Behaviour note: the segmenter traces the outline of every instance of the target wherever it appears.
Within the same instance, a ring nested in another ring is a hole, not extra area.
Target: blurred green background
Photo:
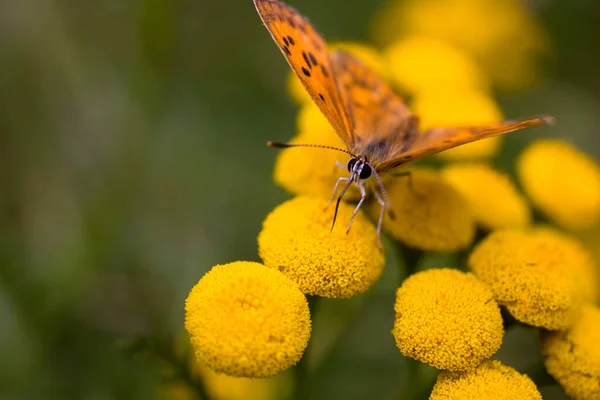
[[[256,237],[265,214],[289,195],[272,183],[272,167],[277,152],[264,146],[267,140],[286,140],[294,134],[296,106],[289,101],[284,84],[289,68],[260,21],[251,0],[168,0],[100,1],[3,0],[0,10],[0,399],[83,399],[152,398],[161,370],[154,362],[141,362],[117,349],[114,341],[183,330],[184,302],[189,290],[212,265],[238,260],[257,260]],[[558,117],[556,127],[508,137],[504,153],[507,160],[534,137],[548,134],[568,140],[599,159],[600,155],[600,2],[589,0],[530,0],[523,3],[537,14],[554,44],[556,59],[546,65],[547,77],[532,91],[497,95],[507,117],[549,114]],[[368,40],[369,19],[384,2],[380,0],[289,0],[330,40]],[[340,343],[359,352],[358,369],[373,368],[372,377],[396,373],[399,355],[370,348],[381,341],[386,351],[393,347],[391,324],[394,281],[381,291],[386,311],[366,313]],[[341,362],[326,364],[328,384],[349,378],[352,356],[340,349]],[[363,392],[330,386],[328,399],[343,393],[346,398],[362,398]]]

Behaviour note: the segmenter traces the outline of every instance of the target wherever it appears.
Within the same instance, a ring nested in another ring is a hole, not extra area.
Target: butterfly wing
[[[353,144],[352,131],[352,118],[348,113],[342,100],[342,96],[335,79],[335,72],[332,67],[328,48],[324,40],[305,17],[301,15],[294,9],[281,2],[273,0],[253,0],[256,8],[263,22],[291,67],[313,100],[331,124],[336,132],[346,144],[348,148],[352,148]]]
[[[538,118],[514,121],[505,121],[492,126],[470,127],[438,128],[432,128],[422,133],[418,133],[408,141],[409,144],[407,149],[396,154],[390,159],[378,165],[377,170],[381,172],[394,168],[407,162],[412,161],[455,147],[468,143],[522,129],[547,124],[552,124],[555,120],[551,117],[540,117]]]
[[[374,165],[389,159],[392,154],[396,154],[406,150],[407,140],[417,128],[418,120],[409,110],[401,97],[395,93],[387,83],[355,57],[341,50],[337,50],[332,53],[331,58],[346,109],[351,110],[354,124],[354,147],[350,149],[355,153],[365,157]]]

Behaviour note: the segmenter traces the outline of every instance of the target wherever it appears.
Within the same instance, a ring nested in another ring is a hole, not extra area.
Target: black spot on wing
[[[295,44],[295,40],[293,39],[294,38],[288,35],[287,37],[289,42],[291,46],[294,46]]]
[[[325,99],[323,95],[319,93],[318,95],[320,99],[321,99],[324,103]]]
[[[289,50],[288,46],[285,45],[282,47],[284,51],[287,55],[291,55],[291,51]]]
[[[306,64],[309,69],[312,69],[312,66],[310,61],[306,53],[306,52],[303,51],[302,54],[304,60]]]
[[[286,36],[283,36],[283,39],[285,46],[289,46],[290,43]]]
[[[329,77],[329,74],[327,69],[322,65],[320,65],[321,70],[323,74],[325,77]]]
[[[311,75],[310,71],[304,67],[301,67],[301,69],[304,75],[308,77],[312,76]]]
[[[312,65],[317,66],[318,64],[318,63],[314,55],[310,52],[309,51],[308,55],[312,64]]]

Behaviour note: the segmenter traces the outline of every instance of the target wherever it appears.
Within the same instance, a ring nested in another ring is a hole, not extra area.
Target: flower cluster
[[[575,399],[600,398],[600,353],[595,350],[600,330],[599,275],[595,258],[578,237],[579,230],[597,225],[600,212],[600,168],[587,156],[569,144],[555,140],[537,140],[522,152],[516,164],[516,179],[488,161],[500,151],[501,139],[492,138],[441,153],[433,166],[412,168],[409,176],[382,175],[392,213],[385,213],[382,223],[385,247],[397,247],[405,256],[400,287],[396,290],[392,335],[401,354],[440,370],[430,396],[432,400],[470,398],[509,399],[542,399],[533,380],[500,361],[490,359],[499,350],[511,322],[526,325],[540,332],[545,369]],[[260,262],[237,262],[215,266],[193,287],[186,302],[186,325],[197,360],[204,366],[204,376],[217,372],[234,377],[264,378],[277,375],[301,361],[311,334],[311,305],[319,298],[349,298],[365,294],[381,276],[387,259],[375,227],[382,206],[371,198],[357,211],[358,190],[352,187],[339,205],[330,201],[336,180],[349,174],[335,163],[348,164],[348,154],[316,148],[290,148],[280,151],[274,166],[274,182],[295,196],[274,208],[265,218],[257,239]],[[492,88],[519,89],[532,84],[539,76],[532,52],[549,53],[549,46],[541,29],[513,0],[496,1],[494,13],[490,11],[490,0],[475,2],[464,0],[410,0],[391,4],[379,17],[374,34],[383,49],[347,42],[330,44],[352,53],[394,87],[410,96],[411,110],[420,117],[422,127],[493,124],[505,118],[492,95]],[[293,75],[289,75],[288,90],[299,107],[296,132],[290,142],[317,144],[345,148],[343,143]],[[418,261],[407,254],[445,256],[446,265],[419,271]],[[523,28],[516,39],[506,20],[519,20]],[[488,36],[472,31],[480,24]],[[470,23],[451,17],[458,13]],[[509,56],[508,64],[496,62]]]

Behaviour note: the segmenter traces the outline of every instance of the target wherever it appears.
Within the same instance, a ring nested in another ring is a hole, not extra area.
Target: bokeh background
[[[211,266],[236,260],[257,260],[256,237],[266,213],[290,195],[272,183],[272,169],[277,151],[264,146],[267,140],[287,140],[294,134],[296,108],[285,89],[289,68],[263,26],[251,0],[135,0],[131,1],[3,0],[0,13],[0,399],[88,399],[153,398],[161,381],[163,365],[151,357],[142,359],[119,346],[141,337],[172,337],[183,330],[184,301],[190,289]],[[551,43],[552,53],[543,60],[541,76],[527,89],[499,91],[496,96],[506,116],[555,115],[557,126],[507,137],[500,162],[510,168],[512,158],[528,142],[541,135],[563,138],[600,160],[600,2],[588,0],[524,0],[521,7],[540,21]],[[362,399],[367,393],[390,399],[398,386],[399,357],[390,334],[394,283],[383,283],[359,301],[371,304],[342,331],[316,385],[322,385],[319,398]],[[290,0],[328,39],[372,42],[374,17],[383,7],[384,0]],[[519,342],[515,355],[535,346],[534,338]],[[513,366],[519,368],[527,363],[514,355]],[[337,312],[329,316],[335,325]]]

